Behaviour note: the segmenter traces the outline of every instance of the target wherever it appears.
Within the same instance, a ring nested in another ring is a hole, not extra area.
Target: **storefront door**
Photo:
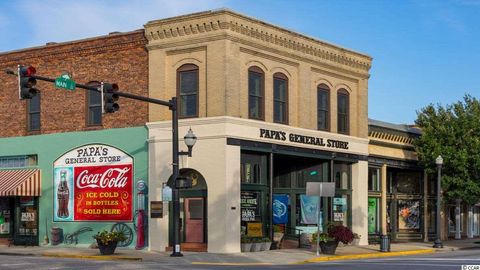
[[[379,221],[378,214],[378,204],[379,198],[375,198],[371,197],[369,198],[368,199],[368,233],[371,234],[378,234],[379,230],[378,229],[378,219]]]
[[[185,224],[185,242],[190,243],[204,243],[204,198],[185,198],[184,202]]]
[[[38,245],[38,199],[35,197],[17,197],[15,205],[15,217],[14,224],[15,222],[14,245]]]

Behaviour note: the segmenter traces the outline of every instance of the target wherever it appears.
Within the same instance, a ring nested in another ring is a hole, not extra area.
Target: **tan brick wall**
[[[175,93],[175,70],[179,63],[194,63],[200,66],[200,117],[220,116],[224,115],[248,119],[248,67],[256,65],[265,71],[265,122],[273,122],[273,73],[282,71],[289,79],[289,125],[317,130],[317,85],[322,82],[331,86],[331,132],[337,132],[337,91],[342,87],[350,93],[350,135],[364,138],[368,137],[368,80],[372,57],[307,37],[297,33],[227,10],[216,10],[149,22],[145,26],[145,34],[147,38],[150,58],[150,96],[168,99]],[[158,108],[151,106],[149,121],[158,121],[170,119],[168,109]]]
[[[66,71],[71,73],[75,82],[84,84],[90,81],[101,81],[118,83],[121,91],[148,96],[148,54],[145,47],[146,41],[142,30],[126,33],[114,34],[107,36],[28,49],[3,53],[0,54],[0,90],[0,137],[6,137],[63,132],[126,127],[143,125],[148,120],[148,107],[147,103],[124,98],[119,99],[120,110],[115,113],[103,115],[102,126],[87,127],[86,90],[76,88],[74,92],[55,88],[53,83],[38,81],[36,86],[41,92],[41,132],[27,132],[27,101],[18,99],[18,84],[15,76],[7,75],[2,71],[8,68],[15,70],[18,64],[33,65],[37,70],[37,75],[56,78]]]

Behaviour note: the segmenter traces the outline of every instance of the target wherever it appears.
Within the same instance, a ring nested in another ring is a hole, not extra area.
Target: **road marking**
[[[396,263],[388,262],[364,262],[360,261],[354,262],[353,261],[348,263],[349,264],[355,264],[374,265],[379,264],[384,265],[382,264],[389,265],[393,265],[414,266],[427,266],[446,267],[450,267],[455,266],[461,264],[456,263],[448,264],[442,263],[444,264],[432,263],[431,264],[425,263],[408,263],[400,262]],[[344,261],[342,262],[332,262],[322,263],[322,265],[344,265],[347,263]]]
[[[17,266],[26,265],[30,265],[34,263],[14,263],[10,264],[6,263],[8,264],[1,264],[1,266]]]

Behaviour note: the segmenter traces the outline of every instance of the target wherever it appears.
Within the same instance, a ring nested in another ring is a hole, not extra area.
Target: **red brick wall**
[[[142,30],[132,32],[117,34],[101,37],[10,52],[0,53],[0,137],[9,137],[63,132],[139,126],[148,121],[148,103],[137,101],[120,97],[118,103],[121,109],[115,113],[103,115],[102,126],[87,126],[86,90],[77,88],[74,92],[55,88],[53,83],[41,81],[37,81],[37,87],[41,92],[41,132],[27,132],[27,101],[18,99],[18,86],[16,76],[5,74],[4,69],[9,68],[15,70],[18,64],[33,65],[37,70],[37,75],[56,78],[66,71],[73,75],[73,79],[78,83],[85,84],[90,81],[100,81],[118,83],[121,91],[144,96],[148,96],[148,53],[145,46],[146,40]]]

